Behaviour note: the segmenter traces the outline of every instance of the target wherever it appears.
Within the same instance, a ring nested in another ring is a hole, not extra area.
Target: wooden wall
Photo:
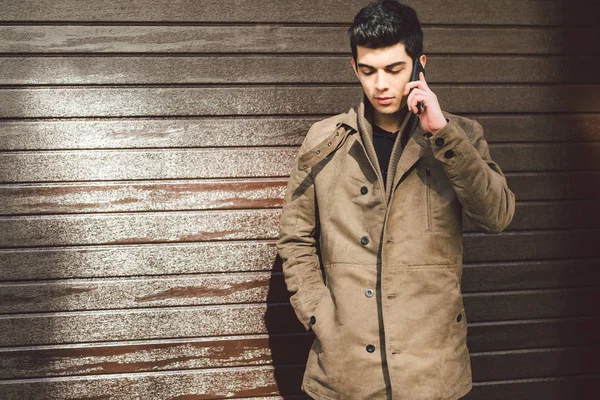
[[[301,399],[300,382],[312,337],[302,329],[291,310],[275,248],[281,203],[292,160],[308,127],[318,119],[347,110],[361,93],[350,68],[346,26],[365,1],[186,0],[78,1],[70,0],[0,1],[0,399],[219,399],[224,398]],[[494,160],[502,167],[518,201],[515,218],[504,234],[487,235],[466,224],[464,288],[475,386],[467,399],[588,399],[600,376],[600,228],[600,74],[600,34],[593,2],[527,0],[408,1],[416,8],[424,26],[428,79],[446,110],[478,119],[484,127]]]

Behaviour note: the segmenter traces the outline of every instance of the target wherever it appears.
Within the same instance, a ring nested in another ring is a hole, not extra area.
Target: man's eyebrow
[[[375,69],[374,67],[366,64],[360,63],[358,63],[358,67],[360,68],[364,68]]]
[[[408,64],[404,61],[398,61],[400,62],[396,62],[386,66],[387,69],[392,68],[398,66]]]
[[[393,63],[386,66],[385,68],[388,69],[398,66],[407,64],[406,63],[406,61],[400,61]],[[362,63],[358,63],[358,67],[361,68],[375,69],[376,68],[367,64]]]

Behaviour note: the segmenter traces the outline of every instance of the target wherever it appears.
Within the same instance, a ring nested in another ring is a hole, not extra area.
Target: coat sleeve
[[[512,220],[515,210],[515,197],[513,192],[509,189],[504,175],[500,168],[491,158],[487,142],[484,138],[482,126],[477,121],[469,120],[464,129],[452,118],[443,128],[439,130],[430,138],[435,158],[439,160],[452,185],[465,213],[476,225],[488,233],[500,233],[509,225]],[[470,131],[468,136],[465,129]]]
[[[283,272],[287,289],[291,293],[290,302],[299,320],[308,331],[311,327],[310,319],[317,304],[327,289],[322,276],[315,237],[318,229],[318,214],[312,168],[298,169],[300,155],[306,151],[307,144],[306,139],[296,157],[288,183],[281,216],[279,238],[277,245],[278,253],[283,262]]]

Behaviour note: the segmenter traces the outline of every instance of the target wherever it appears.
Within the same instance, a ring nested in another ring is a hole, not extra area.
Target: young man
[[[422,54],[422,31],[414,10],[393,0],[375,1],[358,13],[349,32],[353,56],[352,65],[364,91],[363,100],[356,108],[314,124],[307,134],[299,153],[289,181],[281,218],[278,251],[283,261],[283,271],[295,313],[306,329],[314,332],[315,338],[308,357],[302,389],[314,399],[405,399],[409,400],[458,399],[471,390],[472,383],[469,353],[466,345],[467,323],[461,292],[462,260],[462,211],[479,227],[489,233],[500,233],[513,219],[515,200],[498,165],[492,161],[481,125],[474,121],[444,112],[421,72],[417,81],[410,81],[414,62],[419,60],[424,67],[427,59]]]

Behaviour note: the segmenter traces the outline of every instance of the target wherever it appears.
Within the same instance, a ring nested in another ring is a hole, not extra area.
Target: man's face
[[[395,114],[406,104],[406,100],[403,96],[405,85],[410,81],[413,64],[411,57],[407,54],[403,42],[389,47],[376,49],[357,46],[357,61],[352,60],[352,65],[367,97],[377,112],[386,115]]]

